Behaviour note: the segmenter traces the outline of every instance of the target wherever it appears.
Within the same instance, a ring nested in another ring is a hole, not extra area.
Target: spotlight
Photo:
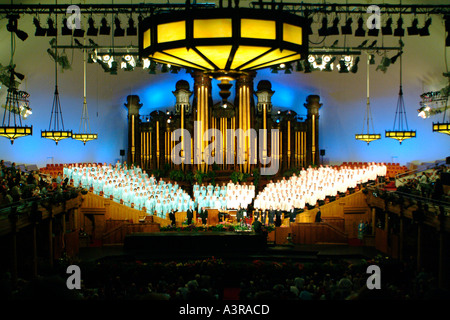
[[[336,57],[329,58],[331,57],[327,56],[323,58],[326,63],[325,68],[322,70],[328,72],[332,71],[332,63],[335,61]]]
[[[125,70],[126,71],[132,71],[136,65],[136,63],[134,57],[130,55],[125,55],[122,59],[121,68]]]
[[[341,27],[341,34],[344,35],[351,35],[353,33],[352,30],[352,26],[351,26],[353,21],[351,17],[349,17],[346,21],[345,25]]]
[[[45,36],[47,30],[41,27],[40,24],[39,20],[35,17],[33,20],[33,22],[36,27],[35,36]]]
[[[161,73],[167,73],[168,71],[168,66],[165,64],[164,63],[161,67]]]
[[[127,35],[130,36],[136,36],[137,34],[137,29],[134,25],[134,21],[131,16],[128,21],[128,25],[129,25],[127,29]]]
[[[61,34],[64,35],[72,35],[72,29],[69,29],[67,26],[67,18],[64,18],[62,24],[63,24],[61,28]]]
[[[387,21],[385,26],[381,28],[382,34],[383,35],[392,35],[392,29],[391,24],[392,26],[393,21],[391,17],[389,17]]]
[[[91,16],[88,20],[88,24],[89,26],[87,32],[87,36],[97,36],[98,34],[98,28],[95,28],[94,23],[94,21],[92,17]]]
[[[370,54],[369,57],[369,63],[370,65],[374,65],[375,63],[375,56],[372,54]]]
[[[328,28],[327,33],[329,35],[339,35],[339,31],[338,26],[339,21],[338,17],[335,17],[334,21],[333,19],[333,24],[332,26]]]
[[[349,71],[347,66],[346,61],[341,59],[339,62],[339,73],[348,73]]]
[[[358,64],[360,60],[360,59],[359,55],[358,58],[357,56],[350,70],[350,72],[355,73],[358,71]]]
[[[271,68],[270,66],[271,72],[272,73],[273,73],[277,74],[278,72],[278,67],[276,66],[272,66]]]
[[[98,44],[93,41],[92,39],[88,39],[89,42],[91,46],[95,48],[98,47]]]
[[[296,72],[300,72],[304,71],[303,64],[301,60],[299,60],[298,62],[297,60],[296,68]]]
[[[47,36],[56,37],[57,33],[57,31],[55,27],[54,28],[54,23],[52,19],[50,17],[47,21],[48,25],[47,34]]]
[[[398,58],[403,52],[404,51],[401,51],[399,52],[390,59],[390,63],[393,64],[395,63]]]
[[[86,30],[84,30],[80,28],[78,28],[80,29],[76,28],[73,33],[73,36],[76,37],[84,37],[85,31]]]
[[[412,26],[407,28],[408,34],[409,35],[418,35],[419,33],[419,29],[417,28],[418,24],[418,19],[416,18],[414,18],[412,22]]]
[[[388,68],[391,63],[391,60],[385,56],[384,56],[381,61],[380,65],[378,65],[376,69],[377,71],[380,70],[384,73],[387,71],[387,66]]]
[[[114,37],[123,37],[125,33],[125,30],[121,28],[120,23],[120,19],[117,17],[116,17],[114,22],[115,24]]]
[[[322,20],[322,27],[318,30],[319,36],[324,36],[328,35],[328,31],[327,22],[328,21],[326,17],[325,16]]]
[[[18,23],[17,19],[20,17],[17,15],[7,15],[8,20],[7,29],[10,33],[11,32],[15,33],[20,40],[24,41],[28,38],[28,34],[27,33],[23,31],[18,29]]]
[[[99,34],[102,35],[109,35],[110,33],[111,27],[109,26],[108,25],[107,21],[105,17],[103,17],[101,21],[101,25],[99,30]]]
[[[117,75],[117,63],[116,61],[112,61],[111,63],[110,72],[111,75]]]
[[[373,29],[369,29],[367,34],[369,35],[367,36],[372,36],[377,37],[379,34],[379,29],[375,28],[371,28]]]
[[[377,40],[374,40],[368,47],[368,48],[372,48],[377,44]]]
[[[292,73],[291,69],[292,71],[292,66],[289,62],[285,67],[285,72],[283,73],[287,74],[291,74]]]
[[[356,47],[359,49],[360,49],[364,47],[368,42],[368,40],[364,40],[361,44]]]
[[[403,19],[400,17],[397,22],[397,27],[394,31],[394,36],[403,37],[405,32],[405,31],[402,27],[403,23]]]
[[[312,69],[312,66],[310,62],[309,61],[305,61],[304,64],[304,73],[311,73]]]
[[[366,36],[365,35],[365,30],[363,28],[364,21],[362,17],[361,16],[358,20],[358,27],[356,31],[355,32],[355,36],[362,37]]]
[[[420,36],[428,36],[430,35],[429,30],[429,26],[431,25],[432,19],[430,18],[428,18],[425,22],[424,28],[423,26],[420,30]]]

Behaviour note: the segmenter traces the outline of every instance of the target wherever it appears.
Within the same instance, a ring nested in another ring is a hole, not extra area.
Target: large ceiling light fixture
[[[366,112],[365,117],[363,122],[363,126],[362,133],[358,134],[355,134],[355,139],[358,140],[366,142],[368,146],[370,142],[381,139],[381,134],[371,133],[370,130],[370,125],[372,125],[372,130],[374,131],[372,118],[371,115],[370,105],[369,90],[369,72],[370,60],[370,56],[368,56],[367,59],[367,93]],[[367,130],[365,133],[365,129]]]
[[[95,133],[91,133],[89,120],[87,104],[86,99],[86,72],[87,54],[86,49],[83,49],[83,102],[82,117],[81,115],[80,129],[79,133],[72,133],[72,139],[82,141],[85,146],[86,142],[94,140],[98,138],[98,135]]]
[[[385,137],[390,138],[397,139],[400,143],[407,139],[416,137],[416,130],[409,130],[407,121],[405,105],[404,105],[402,85],[402,55],[400,55],[400,85],[399,94],[395,116],[393,130],[385,131]]]
[[[9,81],[1,80],[4,85],[6,81],[8,86],[6,103],[3,107],[5,108],[2,124],[0,127],[0,135],[10,140],[12,145],[16,138],[32,135],[32,126],[22,126],[22,115],[25,119],[28,114],[31,114],[31,109],[29,106],[28,98],[29,96],[27,92],[17,90],[18,83],[15,79],[16,76],[20,80],[24,80],[24,75],[20,73],[15,72],[13,59],[15,48],[14,33],[11,31],[11,59],[10,64],[7,69],[8,71]],[[6,77],[2,74],[2,78]]]
[[[186,9],[165,13],[158,13],[141,21],[139,31],[139,48],[141,57],[150,59],[156,62],[174,66],[209,71],[244,71],[255,70],[307,58],[308,48],[307,19],[294,14],[278,11],[274,14],[273,10],[263,9],[237,8],[190,9],[188,4]]]
[[[57,146],[60,140],[66,139],[72,137],[72,131],[68,131],[64,129],[64,125],[62,113],[59,96],[58,87],[58,76],[57,78],[58,70],[58,56],[57,41],[58,37],[56,33],[55,42],[55,90],[50,120],[49,129],[47,130],[41,130],[41,137],[49,139],[55,141]],[[55,20],[57,26],[57,17]],[[54,28],[57,29],[57,27]]]

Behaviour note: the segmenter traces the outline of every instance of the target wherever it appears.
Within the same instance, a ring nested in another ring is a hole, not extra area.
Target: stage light
[[[364,37],[365,35],[365,31],[363,27],[364,21],[364,20],[361,16],[358,20],[358,27],[356,31],[355,32],[355,36],[360,37]]]
[[[394,31],[394,36],[403,37],[405,32],[405,31],[402,27],[403,23],[403,19],[400,17],[397,21],[397,27]]]
[[[117,63],[116,61],[112,61],[111,63],[110,72],[111,75],[117,75]]]
[[[377,71],[380,70],[385,73],[391,62],[391,60],[385,56],[381,59],[380,65],[378,65],[376,69]]]
[[[99,34],[102,35],[109,35],[110,33],[111,28],[108,24],[106,17],[103,17],[101,21],[101,25],[99,30]]]
[[[114,37],[123,37],[125,33],[125,30],[121,28],[120,23],[121,23],[119,18],[117,16],[114,21],[115,24]]]
[[[429,27],[431,24],[432,20],[433,19],[429,18],[425,21],[424,27],[421,28],[419,33],[421,37],[422,36],[428,36],[430,35],[429,31]]]
[[[328,31],[327,22],[328,21],[326,17],[325,16],[322,20],[322,27],[318,30],[319,36],[324,36],[328,35]]]
[[[92,40],[93,39],[88,39],[89,42],[92,47],[97,48],[98,46],[99,45]]]
[[[36,27],[35,36],[45,36],[47,30],[41,27],[40,24],[39,20],[35,17],[33,20],[33,22]]]
[[[68,19],[64,18],[62,24],[61,30],[61,34],[65,36],[68,35],[72,35],[72,29],[69,29],[67,26],[67,20]]]
[[[278,67],[276,66],[272,66],[271,68],[270,66],[271,72],[272,73],[273,73],[277,74],[278,72]]]
[[[419,34],[419,30],[417,26],[418,26],[418,19],[416,18],[414,18],[411,26],[407,28],[408,34],[409,35],[417,35]]]
[[[47,21],[48,25],[47,34],[47,36],[56,37],[57,35],[57,30],[54,26],[54,23],[52,19],[50,17]]]
[[[353,21],[351,17],[349,17],[346,21],[345,25],[341,27],[341,34],[344,35],[351,35],[353,33],[352,30],[352,26],[351,26]]]
[[[322,70],[328,72],[332,71],[333,67],[333,64],[331,64],[335,61],[336,57],[329,58],[331,57],[327,56],[323,58],[326,63],[325,68]]]
[[[368,40],[364,40],[361,44],[357,46],[358,49],[362,48],[367,44]]]
[[[87,36],[97,36],[98,34],[98,28],[95,28],[94,23],[94,21],[92,17],[89,17],[88,22],[89,28],[88,26],[87,32]]]
[[[398,58],[403,52],[404,51],[401,51],[399,52],[390,59],[391,64],[394,64]]]
[[[283,73],[287,74],[291,74],[292,73],[291,69],[292,71],[292,67],[291,63],[288,63],[285,67],[285,72]]]
[[[285,64],[283,63],[282,63],[278,66],[282,69],[286,68],[285,67]]]
[[[126,71],[130,71],[134,70],[134,67],[136,67],[136,62],[133,56],[128,54],[129,55],[126,55],[122,58],[121,67],[123,69]]]
[[[161,69],[161,73],[167,73],[168,71],[168,66],[166,64],[162,64]]]
[[[76,37],[84,37],[85,31],[84,29],[80,28],[76,28],[73,33],[73,36]]]
[[[338,65],[339,73],[348,73],[349,71],[347,66],[346,61],[341,59],[339,62],[339,67]]]
[[[17,15],[7,15],[8,20],[7,29],[10,32],[15,33],[20,40],[24,41],[28,38],[28,34],[27,33],[23,31],[18,29],[18,23],[17,19],[20,17]]]
[[[134,21],[131,16],[128,21],[128,25],[129,25],[127,29],[127,35],[130,36],[136,36],[137,34],[137,29],[134,25]]]
[[[370,65],[374,65],[376,63],[375,60],[375,56],[372,54],[370,54],[369,57],[369,63]]]
[[[373,29],[369,29],[367,34],[369,35],[367,36],[373,36],[377,37],[379,34],[379,29],[375,28],[371,28]]]
[[[296,72],[300,72],[304,71],[303,65],[302,61],[298,60],[300,61],[297,61],[296,66]]]
[[[329,35],[339,35],[339,31],[338,27],[339,21],[338,17],[335,17],[334,21],[333,19],[333,24],[332,26],[328,28],[327,33]]]
[[[310,62],[309,61],[305,61],[304,68],[304,73],[311,73],[312,69],[312,66]]]
[[[360,60],[360,59],[359,55],[358,58],[357,56],[350,70],[350,72],[355,73],[358,71],[358,64]]]
[[[393,21],[391,17],[389,17],[387,21],[385,26],[381,28],[382,34],[383,35],[392,35],[392,29],[391,24],[392,26]]]

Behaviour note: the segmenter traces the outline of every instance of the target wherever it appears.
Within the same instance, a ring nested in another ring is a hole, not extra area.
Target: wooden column
[[[374,207],[371,208],[372,218],[372,235],[375,235],[376,221],[376,208]]]

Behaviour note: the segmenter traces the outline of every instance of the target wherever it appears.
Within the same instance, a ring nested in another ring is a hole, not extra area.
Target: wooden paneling
[[[384,253],[388,254],[387,236],[387,232],[383,229],[377,228],[375,228],[375,248],[380,251]]]
[[[293,243],[298,244],[313,244],[322,242],[323,243],[347,243],[347,236],[341,232],[337,229],[325,223],[291,223]]]

